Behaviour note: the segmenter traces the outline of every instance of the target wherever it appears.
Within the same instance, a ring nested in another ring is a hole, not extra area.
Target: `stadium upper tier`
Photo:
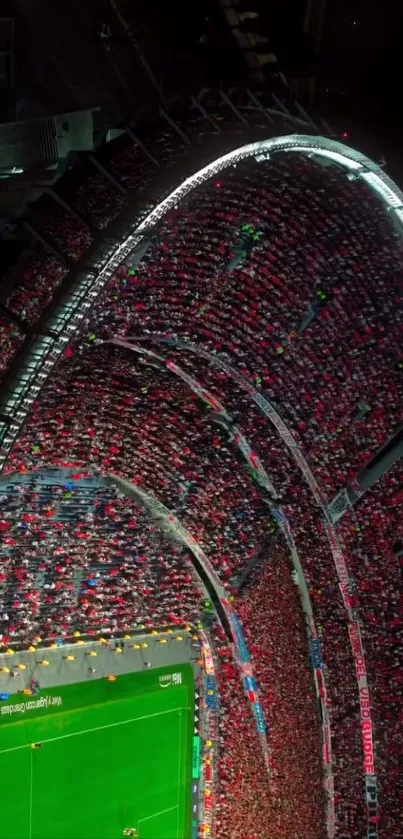
[[[99,267],[94,249],[83,258],[85,248],[127,203],[126,188],[137,190],[132,229],[169,193],[177,148],[189,160],[188,142],[173,128],[150,138],[146,151],[125,138],[104,161],[116,182],[88,167],[73,175],[68,199],[87,226],[45,197],[35,223],[68,261],[87,264],[95,291],[84,300],[80,327],[66,331],[55,349],[48,330],[51,375],[47,380],[45,367],[33,406],[14,444],[12,436],[30,404],[19,399],[3,449],[7,473],[59,466],[119,475],[155,496],[170,508],[203,548],[223,584],[232,587],[241,571],[256,555],[268,533],[271,500],[242,461],[231,425],[220,423],[218,413],[175,372],[178,367],[220,402],[263,463],[290,523],[320,631],[330,704],[337,838],[358,839],[378,835],[377,813],[368,809],[368,784],[377,775],[380,804],[379,835],[394,839],[401,835],[403,730],[401,717],[402,613],[398,582],[402,566],[402,480],[397,463],[339,523],[336,537],[322,509],[394,433],[402,415],[403,376],[401,286],[403,272],[402,243],[397,217],[363,179],[352,179],[334,157],[329,166],[318,156],[284,149],[268,158],[240,160],[197,185],[148,231],[140,260],[135,249],[124,247],[99,295],[95,292]],[[309,736],[313,700],[293,658],[303,628],[288,629],[298,611],[285,558],[279,546],[268,548],[268,569],[239,595],[239,609],[262,682],[262,699],[272,739],[275,786],[268,793],[262,783],[263,763],[244,768],[258,747],[252,734],[239,738],[242,698],[232,704],[224,669],[222,735],[231,745],[221,767],[222,818],[218,835],[238,839],[313,839],[325,835],[317,817],[321,804],[317,742]],[[59,618],[64,632],[65,609],[90,626],[102,615],[110,595],[106,581],[99,607],[82,602],[71,579],[61,594],[45,594],[42,578],[29,576],[37,545],[30,525],[27,536],[11,532],[6,498],[2,540],[5,544],[2,598],[10,641],[20,634],[33,609],[35,628],[42,632]],[[70,268],[45,251],[31,262],[6,306],[30,326],[37,323]],[[185,601],[172,597],[172,613],[180,620],[191,619],[196,602],[194,586],[180,548],[163,547],[168,588],[173,581],[167,570],[173,556],[178,592],[184,584]],[[128,607],[152,620],[163,619],[170,600],[138,601],[126,589],[120,614],[116,600],[108,617],[124,629]],[[24,325],[4,320],[3,370],[24,342],[30,348]],[[367,667],[375,749],[368,751],[357,679]],[[213,138],[218,154],[247,142],[249,129],[239,120],[237,129]],[[130,548],[130,527],[122,526],[121,550],[138,554],[143,530],[151,546],[155,535],[139,513],[139,532]],[[293,445],[279,434],[259,404],[259,395],[273,404],[293,435]],[[97,513],[91,524],[92,552],[98,551],[97,539],[106,541],[102,551],[109,563],[108,532]],[[46,526],[46,573],[53,584],[56,530]],[[295,457],[295,444],[320,486],[319,504]],[[356,664],[351,616],[361,629],[366,660]],[[73,575],[88,562],[86,549],[75,547],[68,565]],[[207,122],[178,127],[202,141]],[[336,549],[343,552],[348,577],[341,582],[335,564]],[[283,659],[277,668],[269,640],[276,632]],[[2,400],[4,413],[12,403],[14,375],[4,379],[9,393]],[[299,737],[306,745],[311,774],[292,741]],[[160,550],[147,566],[158,587]],[[284,699],[288,692],[301,710],[293,717]],[[112,344],[115,338],[130,338],[137,351]],[[136,560],[128,572],[128,587],[138,580]],[[117,228],[102,243],[111,251]],[[234,379],[231,370],[243,375],[247,388]],[[263,135],[258,114],[252,133]],[[21,527],[13,507],[12,528]],[[281,670],[285,681],[276,695]],[[281,738],[287,759],[280,757]]]

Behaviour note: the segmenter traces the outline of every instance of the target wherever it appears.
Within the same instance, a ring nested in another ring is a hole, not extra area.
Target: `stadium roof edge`
[[[186,155],[181,155],[177,166],[169,168],[167,177],[161,179],[158,169],[158,200],[155,182],[146,192],[149,197],[148,203],[142,194],[141,198],[125,209],[117,221],[108,227],[107,233],[91,246],[84,259],[69,275],[35,330],[35,336],[26,342],[0,387],[0,408],[3,415],[10,418],[10,426],[4,425],[0,458],[0,473],[4,466],[9,451],[33,402],[68,343],[74,338],[85,315],[90,309],[116,268],[141,240],[144,235],[159,222],[162,217],[194,189],[228,167],[263,153],[291,152],[323,155],[353,172],[375,190],[389,209],[394,210],[399,221],[403,223],[403,193],[376,163],[358,151],[335,140],[317,135],[287,134],[283,133],[267,138],[267,133],[273,134],[276,126],[241,129],[244,138],[251,137],[252,141],[239,146],[239,130],[234,138],[232,123],[231,130],[214,135],[213,142],[203,142],[203,148],[186,147]],[[217,156],[218,147],[226,153]],[[186,168],[189,174],[183,178]]]

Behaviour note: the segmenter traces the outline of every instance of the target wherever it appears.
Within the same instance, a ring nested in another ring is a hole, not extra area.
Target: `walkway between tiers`
[[[187,529],[183,527],[175,515],[152,495],[145,492],[137,486],[126,480],[108,473],[105,477],[107,484],[114,486],[125,495],[134,499],[148,509],[152,517],[165,529],[190,550],[197,559],[215,591],[222,607],[226,613],[230,625],[234,630],[235,616],[231,607],[227,600],[226,592],[210,562],[197,542]],[[267,771],[270,775],[269,760],[269,754],[263,712],[259,698],[259,689],[253,673],[249,655],[247,657],[247,664],[245,668],[245,650],[247,649],[245,640],[233,631],[235,658],[240,669],[245,693],[251,705]],[[254,699],[249,699],[252,684],[253,688]]]
[[[355,665],[359,697],[363,751],[363,766],[365,781],[365,796],[367,807],[367,839],[374,839],[378,836],[377,819],[378,812],[377,785],[374,762],[373,726],[371,714],[370,695],[364,649],[360,625],[353,612],[351,601],[347,588],[349,576],[343,553],[333,524],[328,515],[323,494],[297,442],[284,421],[270,402],[243,376],[230,364],[218,355],[208,351],[199,345],[170,336],[168,340],[160,334],[147,333],[143,336],[136,336],[136,342],[143,340],[159,345],[166,344],[170,347],[192,353],[205,360],[210,364],[223,370],[244,390],[276,429],[301,471],[323,515],[323,526],[328,540],[334,563],[344,606],[347,614],[350,644]]]
[[[314,619],[311,601],[304,574],[288,520],[280,506],[275,506],[278,495],[259,457],[252,450],[247,440],[237,426],[223,404],[215,397],[199,382],[187,373],[179,366],[156,353],[126,339],[115,338],[107,342],[158,362],[184,381],[203,401],[213,409],[216,415],[223,417],[227,424],[231,442],[236,446],[246,461],[253,475],[261,486],[269,493],[270,499],[268,505],[284,536],[297,578],[302,607],[306,621],[309,647],[311,652],[319,649],[320,643]],[[325,782],[325,787],[328,797],[327,818],[328,839],[334,839],[335,826],[334,780],[332,766],[331,733],[328,704],[328,696],[321,655],[316,654],[316,667],[312,656],[316,693],[322,709],[323,729],[323,751]],[[159,502],[153,500],[155,514],[164,517]],[[222,588],[217,577],[217,585]],[[216,576],[214,570],[210,567],[213,575]]]

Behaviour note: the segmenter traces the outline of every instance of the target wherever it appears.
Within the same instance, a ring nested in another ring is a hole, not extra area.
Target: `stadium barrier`
[[[7,654],[11,655],[20,652],[29,652],[36,653],[57,647],[62,647],[67,650],[72,649],[77,646],[81,646],[85,643],[96,643],[103,644],[115,641],[124,641],[132,639],[133,636],[140,637],[145,637],[157,631],[161,634],[182,631],[192,633],[198,633],[198,628],[189,624],[180,625],[174,624],[156,628],[151,628],[144,625],[133,627],[129,627],[123,632],[116,632],[116,630],[108,627],[103,627],[102,634],[94,633],[95,634],[83,633],[77,630],[73,631],[71,635],[62,638],[53,636],[46,638],[38,637],[34,644],[26,645],[19,643],[13,643],[12,648],[8,645],[0,645],[0,654]]]
[[[315,500],[323,514],[323,526],[330,547],[342,597],[348,620],[350,645],[355,663],[357,684],[361,714],[361,731],[363,751],[364,791],[367,813],[367,839],[378,839],[378,810],[377,781],[374,763],[373,728],[371,712],[370,695],[362,636],[356,612],[353,608],[349,591],[350,578],[333,522],[329,519],[325,502],[321,489],[295,439],[284,421],[269,401],[225,360],[190,342],[170,340],[175,347],[189,351],[209,361],[212,365],[225,370],[248,394],[276,429],[303,474]],[[150,335],[146,338],[159,344],[162,340],[154,335]],[[330,743],[330,730],[326,727],[326,742]],[[400,218],[403,222],[403,211]]]
[[[277,498],[277,493],[257,453],[253,451],[248,442],[227,411],[222,403],[207,390],[202,384],[183,370],[180,366],[160,355],[139,345],[131,339],[115,337],[105,343],[131,351],[144,357],[153,359],[157,361],[188,385],[188,386],[207,406],[213,410],[216,417],[223,420],[231,442],[237,447],[251,471],[252,475],[257,481],[269,494],[273,499]]]
[[[190,798],[191,802],[191,835],[190,839],[198,839],[199,831],[199,824],[200,818],[204,815],[201,811],[202,805],[202,798],[200,792],[201,781],[200,764],[201,736],[201,719],[200,696],[200,685],[196,683],[195,692],[194,719],[192,742],[192,759],[191,782]]]
[[[297,577],[302,609],[305,617],[313,673],[317,698],[321,709],[322,731],[322,752],[324,771],[324,784],[327,797],[326,810],[326,816],[327,834],[330,839],[334,839],[336,818],[335,811],[334,779],[332,761],[331,730],[329,711],[329,702],[325,674],[326,670],[322,655],[322,650],[314,618],[311,600],[303,571],[288,519],[282,512],[279,523],[286,540],[289,552]]]
[[[219,700],[215,672],[215,661],[212,646],[206,632],[202,629],[199,633],[203,662],[203,696],[205,704],[204,713],[201,717],[203,734],[203,745],[200,764],[201,784],[203,789],[201,810],[202,818],[199,826],[201,837],[214,837],[215,828],[215,791],[217,782],[216,771],[216,762],[218,746],[218,720]]]
[[[262,706],[259,699],[259,688],[256,679],[254,678],[249,651],[244,637],[241,625],[228,600],[224,600],[223,602],[231,623],[235,640],[236,659],[241,672],[242,681],[245,694],[251,706],[257,731],[261,745],[267,771],[270,775],[270,767],[268,747],[266,732],[267,730]]]
[[[281,508],[274,506],[277,493],[257,453],[253,451],[245,437],[235,424],[222,403],[207,390],[204,386],[191,376],[183,371],[180,366],[162,356],[135,343],[135,339],[112,338],[108,343],[158,361],[187,384],[190,388],[204,403],[212,408],[217,416],[222,417],[228,425],[227,429],[230,435],[230,442],[239,450],[255,479],[269,494],[272,500],[269,504],[271,514],[276,519],[285,538],[294,567],[298,575],[300,596],[307,629],[309,646],[317,651],[319,643],[308,589],[288,520]],[[316,655],[312,660],[315,687],[317,697],[321,707],[324,777],[324,784],[327,796],[327,811],[326,816],[328,839],[333,839],[335,832],[334,780],[332,766],[331,733],[328,706],[328,698],[321,656]],[[216,608],[218,605],[215,593],[211,592]]]
[[[200,564],[206,577],[210,577],[210,585],[209,592],[215,590],[214,603],[218,599],[223,610],[217,614],[224,614],[226,622],[230,629],[234,659],[240,671],[243,686],[252,711],[267,771],[269,771],[268,749],[263,711],[259,699],[259,689],[253,674],[251,661],[239,622],[233,620],[234,614],[228,599],[227,594],[210,562],[198,543],[187,529],[183,527],[178,518],[171,513],[161,502],[128,481],[109,474],[106,479],[109,483],[114,484],[118,487],[127,495],[142,499],[159,521],[164,523],[181,542],[186,545]],[[247,683],[245,679],[252,679]]]

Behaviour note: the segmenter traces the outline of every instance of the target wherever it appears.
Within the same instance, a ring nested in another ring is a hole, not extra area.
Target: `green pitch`
[[[100,680],[46,689],[37,697],[14,696],[0,705],[0,775],[2,779],[2,801],[0,823],[0,839],[121,839],[125,827],[137,828],[139,839],[188,839],[190,832],[190,795],[194,692],[193,673],[189,664],[121,676],[114,682]],[[174,673],[181,673],[181,684],[175,683],[169,676]],[[31,748],[32,743],[42,743],[41,748]]]

